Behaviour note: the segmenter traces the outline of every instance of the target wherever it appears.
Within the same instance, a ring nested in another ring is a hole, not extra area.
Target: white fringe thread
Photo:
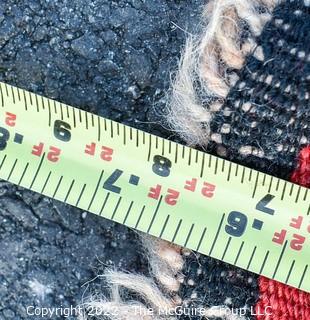
[[[212,114],[220,109],[230,89],[238,79],[236,71],[243,66],[247,55],[253,52],[258,59],[263,60],[263,53],[260,47],[257,47],[255,40],[260,34],[266,22],[270,20],[272,11],[281,0],[213,0],[207,4],[204,11],[203,20],[207,22],[199,37],[189,37],[186,42],[172,87],[167,106],[167,121],[171,129],[175,131],[190,145],[206,146],[211,139],[210,125]],[[246,26],[248,30],[248,37],[244,38]],[[203,104],[200,97],[203,97]]]

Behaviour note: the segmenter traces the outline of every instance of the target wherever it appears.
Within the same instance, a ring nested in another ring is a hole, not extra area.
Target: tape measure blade
[[[309,193],[307,189],[237,164],[91,114],[8,85],[0,84],[0,178],[128,226],[208,255],[226,262],[310,292],[309,257]]]

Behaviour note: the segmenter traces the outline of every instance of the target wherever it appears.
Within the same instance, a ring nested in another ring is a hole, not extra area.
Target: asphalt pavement
[[[59,101],[170,139],[177,140],[177,136],[166,127],[163,114],[169,82],[176,68],[186,34],[196,31],[203,0],[132,0],[128,1],[88,0],[1,0],[0,13],[0,81],[17,86]],[[127,228],[61,203],[12,185],[0,180],[0,319],[40,319],[26,313],[29,306],[54,308],[76,306],[85,297],[93,292],[105,292],[104,284],[98,275],[109,265],[124,270],[147,273],[147,264],[141,252],[140,244],[135,233]]]

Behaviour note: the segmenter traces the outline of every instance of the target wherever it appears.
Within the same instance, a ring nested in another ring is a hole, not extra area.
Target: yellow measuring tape
[[[294,184],[150,134],[2,83],[0,89],[0,178],[128,226],[265,276],[310,292],[310,224],[309,189]]]

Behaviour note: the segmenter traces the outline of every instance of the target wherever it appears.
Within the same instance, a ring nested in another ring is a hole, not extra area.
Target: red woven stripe
[[[295,183],[299,184],[308,188],[310,188],[310,146],[309,146],[302,149],[299,155],[298,164],[296,169],[293,173],[291,177],[291,181]]]
[[[310,294],[261,276],[259,279],[259,284],[260,298],[255,308],[256,310],[256,316],[257,320],[310,320]],[[291,177],[291,181],[306,187],[310,188],[310,146],[309,146],[302,149],[300,153],[296,170],[293,173]]]
[[[273,280],[268,279],[260,276],[259,281],[260,299],[256,306],[257,320],[310,320],[310,294],[304,292]]]

